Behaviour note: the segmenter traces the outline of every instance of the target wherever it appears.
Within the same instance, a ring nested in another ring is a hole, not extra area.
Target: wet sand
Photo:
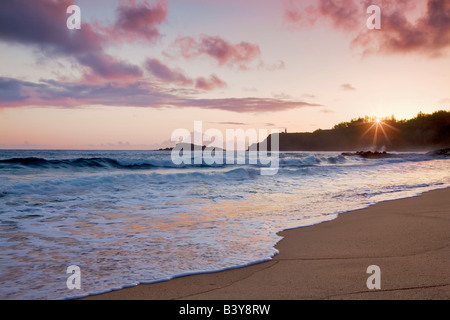
[[[450,299],[450,189],[442,189],[425,193],[418,197],[382,202],[364,209],[341,214],[334,220],[312,226],[287,230],[278,233],[284,238],[275,246],[280,251],[272,260],[245,267],[218,272],[186,276],[158,283],[141,285],[84,298],[85,299],[145,299],[234,300],[249,299],[274,300],[287,299],[291,300],[306,299]],[[369,289],[366,283],[371,274],[367,273],[367,268],[373,264],[380,268],[380,289]]]

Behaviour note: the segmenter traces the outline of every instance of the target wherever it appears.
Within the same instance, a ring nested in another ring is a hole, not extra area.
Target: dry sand
[[[368,208],[341,214],[335,220],[308,227],[286,230],[279,234],[284,237],[275,247],[280,251],[272,260],[241,268],[212,273],[187,276],[153,284],[138,286],[89,297],[84,299],[210,299],[232,300],[249,299],[275,300],[286,299],[450,299],[450,189],[442,189],[429,192],[417,197],[379,203]],[[380,266],[380,279],[381,289],[368,289],[366,283],[371,274],[365,273],[370,265]]]

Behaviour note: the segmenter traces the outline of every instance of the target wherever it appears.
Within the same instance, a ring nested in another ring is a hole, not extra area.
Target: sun
[[[398,129],[389,124],[385,121],[381,120],[383,119],[378,117],[373,117],[371,123],[370,127],[362,134],[361,138],[363,137],[371,131],[373,132],[373,137],[372,146],[376,148],[378,142],[377,139],[379,135],[379,131],[381,131],[382,135],[384,138],[384,142],[389,144],[391,140],[388,134],[390,128],[393,131],[398,131]]]

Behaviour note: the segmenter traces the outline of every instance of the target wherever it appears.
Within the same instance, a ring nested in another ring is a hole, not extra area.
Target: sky
[[[450,0],[226,0],[77,0],[2,0],[0,6],[0,148],[93,149],[156,149],[175,145],[170,136],[177,129],[194,130],[194,121],[201,121],[203,131],[212,128],[224,132],[228,129],[260,129],[305,132],[331,128],[334,124],[362,116],[412,118],[419,112],[429,113],[450,108]],[[73,12],[66,9],[75,4],[80,10],[80,29],[69,29]],[[380,29],[367,27],[376,18],[380,23]],[[380,15],[366,9],[375,4],[380,10]]]

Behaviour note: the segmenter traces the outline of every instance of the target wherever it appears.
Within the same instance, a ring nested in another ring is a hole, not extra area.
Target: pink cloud
[[[361,19],[365,19],[360,6],[352,0],[321,0],[317,1],[316,0],[314,5],[309,5],[303,8],[299,6],[298,2],[290,1],[288,7],[285,12],[285,21],[288,25],[300,27],[311,26],[315,24],[319,20],[326,19],[330,19],[336,29],[351,30],[360,25]]]
[[[276,99],[247,97],[248,98],[236,98],[214,99],[186,99],[179,102],[178,106],[193,107],[197,107],[211,109],[217,109],[241,113],[250,112],[268,112],[281,111],[305,107],[314,107],[321,106],[318,104],[312,104],[301,101],[289,101]]]
[[[422,4],[426,4],[425,9],[416,17],[411,13],[420,8],[417,1],[409,0],[394,1],[390,0],[320,0],[313,4],[302,8],[298,2],[290,1],[284,16],[285,22],[290,26],[299,28],[310,27],[322,20],[331,22],[335,29],[354,34],[354,39],[350,45],[354,48],[362,48],[364,54],[399,54],[414,53],[437,57],[442,56],[450,46],[450,2],[446,0],[422,0]],[[366,11],[370,5],[378,5],[381,10],[381,30],[370,30],[366,28],[366,22],[369,16]]]
[[[81,29],[74,32],[65,27],[67,17],[65,9],[74,2],[69,0],[54,1],[50,0],[37,0],[33,1],[18,0],[6,2],[0,6],[0,40],[11,43],[32,46],[39,49],[48,59],[63,58],[75,60],[82,67],[84,74],[84,81],[92,82],[106,80],[125,81],[134,80],[143,75],[139,67],[125,61],[117,59],[105,53],[104,49],[110,39],[101,32],[94,28],[88,23],[82,23]]]
[[[196,86],[194,86],[198,89],[207,90],[212,90],[218,88],[222,88],[226,87],[226,83],[213,74],[209,79],[206,79],[202,77],[196,79]]]
[[[11,43],[27,45],[33,45],[37,47],[47,54],[52,55],[74,55],[97,51],[101,51],[104,44],[104,40],[101,35],[94,31],[90,25],[82,23],[82,28],[76,32],[72,32],[65,27],[67,17],[65,13],[68,6],[73,4],[73,0],[63,0],[59,1],[45,0],[25,1],[27,0],[17,0],[15,1],[7,1],[0,6],[0,39]]]
[[[185,86],[193,84],[193,80],[185,76],[181,70],[175,70],[171,69],[156,59],[147,59],[145,66],[148,71],[154,76],[160,80],[166,83],[173,83],[179,85]]]
[[[348,91],[352,91],[356,90],[356,88],[352,86],[352,85],[348,83],[345,83],[340,86],[342,90]]]
[[[381,53],[382,54],[398,54],[417,53],[433,57],[441,57],[447,52],[450,46],[450,2],[447,0],[427,0],[426,11],[421,13],[420,17],[411,22],[402,10],[403,6],[391,7],[387,10],[382,10],[382,27],[380,32],[369,32],[372,30],[367,30],[360,33],[356,36],[352,43],[353,47],[363,47],[365,54]],[[402,4],[407,5],[408,1]],[[379,6],[383,5],[383,0]]]
[[[202,55],[205,55],[210,57],[217,61],[220,66],[226,65],[231,67],[236,65],[241,69],[247,69],[247,64],[260,57],[261,52],[259,46],[257,45],[246,42],[241,42],[236,44],[232,44],[219,36],[210,36],[202,34],[199,40],[189,36],[181,37],[177,38],[174,44],[179,48],[182,56],[188,59]]]
[[[200,77],[194,80],[188,77],[184,74],[182,70],[178,69],[172,69],[167,66],[160,61],[156,59],[147,59],[145,66],[148,71],[161,82],[173,84],[180,86],[192,86],[195,82],[195,88],[203,90],[213,90],[218,88],[222,88],[226,87],[226,83],[215,75],[211,75],[209,79],[202,77]]]
[[[184,37],[179,37],[175,40],[174,45],[174,46],[179,48],[181,55],[185,58],[189,59],[197,56],[201,54],[200,53],[198,49],[198,44],[194,37],[188,36],[182,36]]]
[[[128,63],[126,61],[120,60],[106,54],[98,54],[95,53],[91,54],[86,54],[78,57],[78,61],[84,65],[90,68],[84,72],[84,81],[93,82],[108,80],[112,80],[124,82],[131,81],[141,78],[143,74],[139,67]]]
[[[168,0],[157,0],[154,4],[150,4],[146,1],[138,3],[134,0],[130,0],[127,4],[124,3],[119,6],[117,10],[117,19],[115,25],[110,30],[109,35],[110,37],[120,41],[125,39],[127,41],[139,39],[145,39],[151,42],[153,42],[160,38],[160,33],[157,27],[166,21],[168,13]]]
[[[138,2],[134,0],[121,3],[117,9],[117,20],[112,26],[104,26],[96,22],[90,24],[82,20],[82,28],[74,32],[65,28],[67,16],[66,11],[68,6],[74,4],[74,0],[63,0],[59,1],[47,0],[16,0],[8,1],[0,6],[0,40],[11,43],[32,46],[39,49],[49,59],[60,58],[71,59],[77,62],[83,70],[84,77],[82,81],[92,82],[101,81],[133,81],[142,76],[142,72],[138,66],[123,60],[118,59],[105,52],[106,46],[113,41],[127,41],[142,39],[153,42],[161,36],[157,27],[166,20],[168,12],[168,5],[167,0],[157,0],[152,5],[145,1]]]
[[[9,78],[0,77],[0,108],[6,108],[28,106],[55,106],[69,108],[75,108],[80,106],[93,105],[122,106],[130,106],[152,108],[158,108],[170,106],[177,108],[190,108],[215,109],[240,113],[253,112],[273,112],[305,107],[319,107],[321,104],[313,104],[302,101],[247,97],[248,98],[204,99],[198,99],[189,97],[172,90],[164,90],[156,85],[142,81],[137,81],[133,83],[118,83],[108,82],[91,84],[85,83],[64,83],[51,80],[42,80],[38,83]]]
[[[282,60],[280,60],[276,62],[271,64],[268,64],[262,61],[259,63],[258,68],[259,69],[264,69],[269,71],[273,71],[285,69],[286,67],[286,65],[284,61]]]

